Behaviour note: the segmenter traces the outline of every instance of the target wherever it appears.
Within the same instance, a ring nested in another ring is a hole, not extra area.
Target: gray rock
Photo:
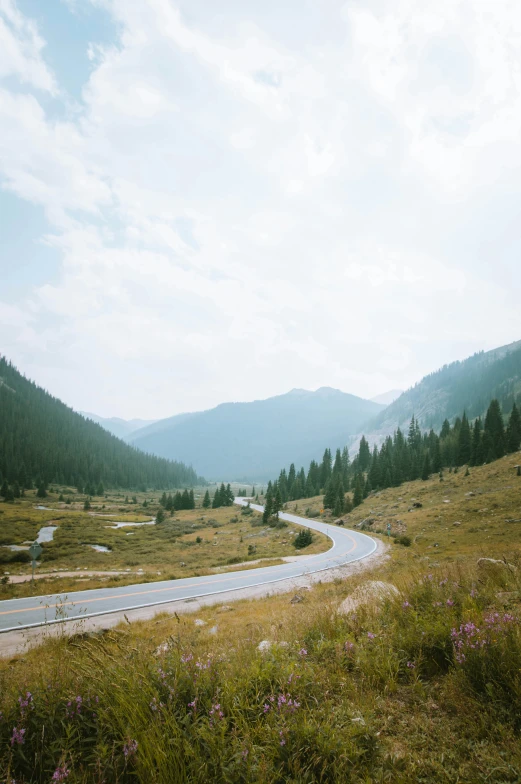
[[[373,604],[377,609],[383,604],[385,600],[399,595],[399,591],[393,584],[381,581],[367,581],[359,586],[355,591],[342,602],[336,611],[341,615],[348,615],[357,609],[356,608],[363,605]]]

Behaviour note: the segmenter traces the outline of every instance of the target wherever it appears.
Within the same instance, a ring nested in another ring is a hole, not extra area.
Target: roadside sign
[[[43,549],[37,541],[34,541],[29,548],[29,553],[31,557],[32,561],[32,582],[34,582],[34,572],[36,560],[39,557],[43,551]]]
[[[33,561],[36,561],[43,551],[43,549],[38,542],[35,541],[30,547],[29,549],[29,553]]]

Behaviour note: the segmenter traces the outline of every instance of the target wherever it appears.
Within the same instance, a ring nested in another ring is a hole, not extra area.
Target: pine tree
[[[87,497],[84,502],[83,508],[85,512],[86,511],[90,510],[91,506],[90,499],[91,498]]]
[[[359,447],[358,458],[358,462],[359,470],[363,472],[369,468],[371,461],[371,454],[368,442],[364,436],[362,436]]]
[[[263,524],[267,524],[272,514],[273,506],[273,497],[271,487],[266,495],[263,514]]]
[[[512,453],[518,451],[521,445],[521,418],[516,404],[514,403],[509,419],[506,436],[506,444],[507,452]]]
[[[357,507],[361,504],[363,500],[362,487],[361,481],[360,474],[357,474],[355,481],[353,493],[353,507]]]
[[[202,505],[203,508],[208,509],[211,505],[211,501],[210,496],[208,488],[205,493]]]
[[[45,481],[41,480],[38,485],[38,487],[36,495],[38,498],[46,498],[47,496],[46,486]]]
[[[468,463],[471,457],[472,446],[471,431],[466,413],[464,412],[459,429],[458,438],[457,465],[463,465]]]
[[[272,511],[272,515],[276,516],[278,520],[279,514],[280,509],[281,511],[282,505],[282,501],[281,496],[280,489],[281,488],[277,487],[273,500]]]
[[[431,471],[431,463],[429,453],[425,452],[422,471],[421,480],[425,481],[429,479]]]
[[[503,418],[498,400],[494,399],[490,404],[485,418],[484,429],[484,439],[486,439],[486,456],[487,461],[498,459],[505,454],[505,434]]]

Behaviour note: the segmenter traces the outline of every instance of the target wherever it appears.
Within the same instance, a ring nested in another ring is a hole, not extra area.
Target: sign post
[[[32,581],[34,584],[34,573],[36,560],[40,556],[43,551],[43,549],[37,541],[34,541],[32,545],[30,546],[29,551],[32,561]]]

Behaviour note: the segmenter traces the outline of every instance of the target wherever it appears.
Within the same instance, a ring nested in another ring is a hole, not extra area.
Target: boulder
[[[385,600],[393,597],[399,595],[399,591],[393,584],[381,581],[367,581],[356,588],[354,592],[343,601],[338,608],[337,612],[342,615],[348,615],[354,611],[360,606],[369,604],[373,604],[377,608],[382,605]]]
[[[517,571],[515,566],[504,561],[485,557],[480,557],[477,562],[477,566],[483,577],[493,580],[503,585],[508,581],[508,575]]]
[[[303,602],[304,600],[302,596],[298,594],[296,594],[291,600],[291,604],[295,604]]]

